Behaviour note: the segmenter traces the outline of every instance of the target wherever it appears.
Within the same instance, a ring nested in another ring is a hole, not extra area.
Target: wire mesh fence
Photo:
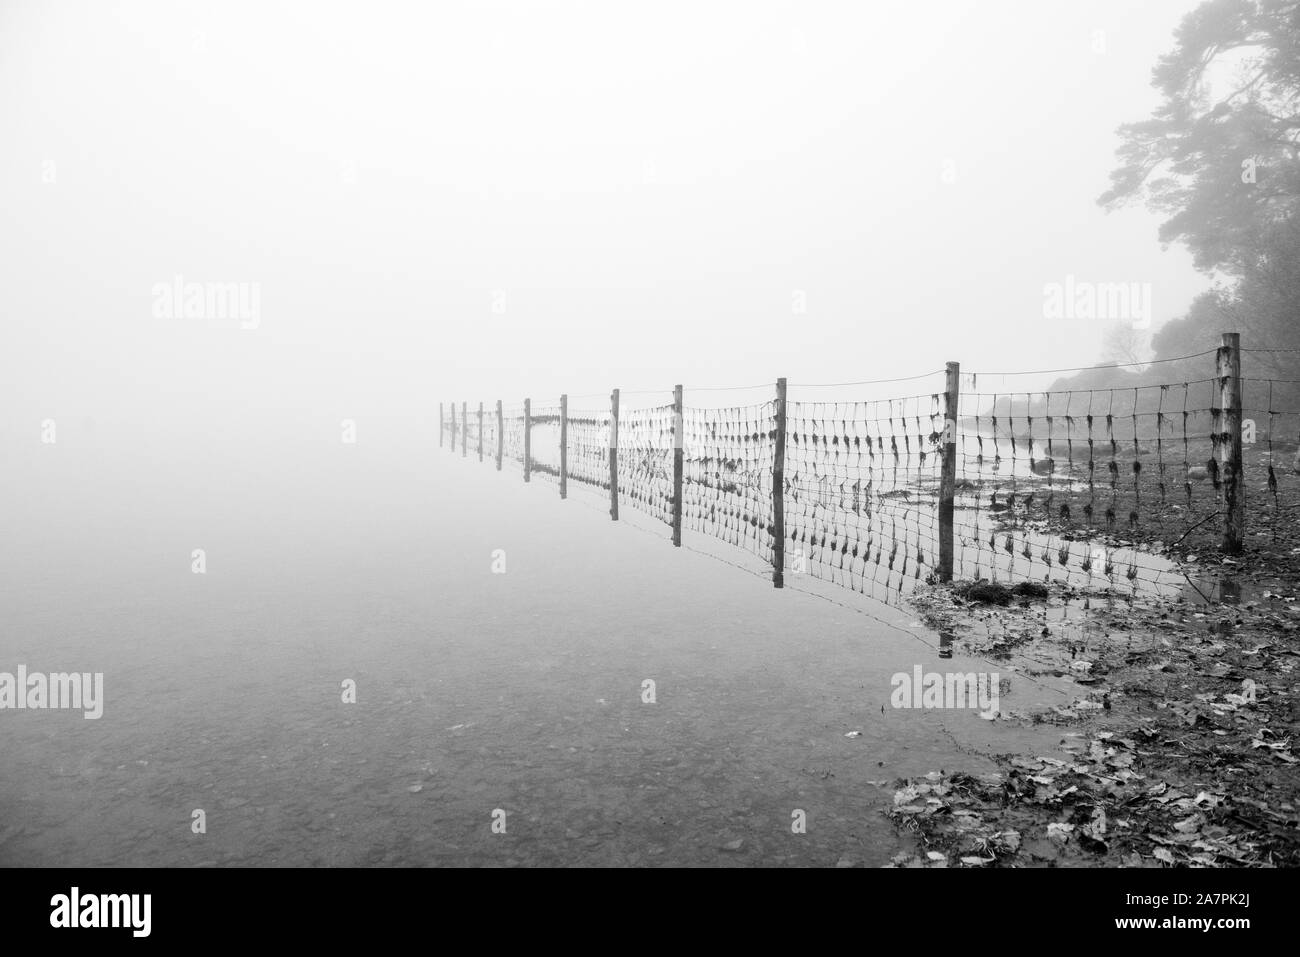
[[[901,592],[934,570],[939,539],[936,511],[942,426],[941,395],[934,393],[871,401],[788,403],[785,488],[787,520],[791,549],[791,570],[876,596]]]
[[[623,410],[619,420],[618,491],[619,499],[655,519],[671,526],[674,506],[673,462],[672,455],[674,446],[673,425],[674,410],[670,404],[655,407]]]
[[[524,411],[522,406],[512,407],[502,409],[503,422],[502,439],[502,456],[503,460],[522,467],[524,463]]]
[[[1291,495],[1300,484],[1300,380],[1275,378],[1242,378],[1242,439],[1246,449],[1247,499],[1250,523],[1255,535],[1277,541],[1290,522],[1300,519]],[[1286,491],[1288,501],[1282,501]]]
[[[683,408],[683,440],[682,521],[684,528],[748,551],[768,563],[772,562],[774,526],[772,485],[775,442],[775,403],[771,401],[754,405],[715,409],[688,407]]]
[[[871,382],[795,386],[811,394],[788,399],[784,380],[748,404],[714,407],[682,402],[678,393],[671,403],[568,407],[568,403],[503,407],[500,427],[493,402],[478,425],[477,406],[453,405],[442,428],[474,456],[481,436],[488,460],[500,445],[502,459],[544,479],[607,499],[612,517],[626,505],[673,530],[739,550],[771,568],[776,585],[789,573],[887,599],[904,594],[924,580],[1056,581],[1117,594],[1167,593],[1182,586],[1182,575],[1162,553],[1198,529],[1218,536],[1225,552],[1240,550],[1244,534],[1276,537],[1300,499],[1300,380],[1240,376],[1241,349],[1226,335],[1224,346],[1163,370],[1199,369],[1200,375],[1119,386],[1030,390],[1016,387],[1017,372],[959,374],[955,362],[944,372]],[[905,383],[907,395],[880,398],[852,392]],[[816,398],[816,390],[834,388],[835,398]]]
[[[569,477],[577,483],[571,487],[594,492],[608,491],[610,487],[609,460],[611,415],[609,410],[575,410],[571,408],[568,412],[568,424],[566,437],[567,449],[566,463]]]

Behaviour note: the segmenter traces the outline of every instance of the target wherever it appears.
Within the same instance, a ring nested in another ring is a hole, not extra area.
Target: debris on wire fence
[[[532,476],[605,499],[615,520],[621,504],[665,524],[675,545],[685,533],[729,545],[766,565],[777,588],[799,574],[878,597],[906,593],[924,580],[1056,581],[1131,594],[1166,594],[1182,585],[1180,574],[1157,552],[1212,529],[1225,556],[1242,551],[1247,534],[1272,535],[1290,517],[1278,494],[1283,483],[1300,481],[1300,415],[1293,380],[1242,376],[1239,337],[1226,333],[1221,347],[1160,368],[1173,373],[1199,366],[1199,375],[1127,386],[1044,390],[989,389],[1018,373],[961,373],[958,364],[919,376],[822,386],[774,384],[770,396],[719,408],[693,404],[691,389],[666,389],[658,394],[613,389],[606,406],[585,395],[576,403],[504,405],[440,405],[440,445],[522,467],[526,481]],[[884,398],[840,398],[841,390],[894,383],[908,394]],[[818,398],[817,388],[840,388],[835,399]]]

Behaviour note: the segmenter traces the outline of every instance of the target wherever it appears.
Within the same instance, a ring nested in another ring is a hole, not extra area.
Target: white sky
[[[957,358],[967,371],[1080,365],[1098,358],[1103,323],[1043,319],[1043,284],[1065,280],[1152,283],[1156,324],[1180,313],[1207,283],[1181,249],[1160,250],[1156,219],[1139,208],[1108,216],[1094,204],[1113,168],[1117,125],[1146,117],[1156,100],[1149,72],[1193,0],[1034,0],[970,3],[355,3],[4,3],[0,4],[0,424],[33,440],[42,417],[91,416],[202,430],[251,416],[297,422],[309,417],[434,415],[440,398],[553,402],[556,395],[658,387],[750,384],[784,375],[796,382],[835,382],[929,371]],[[151,288],[179,273],[189,281],[261,283],[261,319],[255,331],[227,321],[154,318]],[[791,315],[794,292],[806,295],[807,314]],[[493,313],[493,290],[505,291],[505,313]],[[940,179],[951,159],[956,182]]]

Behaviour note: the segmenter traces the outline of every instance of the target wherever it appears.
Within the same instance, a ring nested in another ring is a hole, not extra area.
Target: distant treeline
[[[963,416],[962,428],[1001,435],[1047,437],[1114,437],[1120,441],[1135,434],[1141,438],[1204,438],[1220,427],[1217,420],[1220,392],[1213,353],[1195,358],[1134,368],[1105,367],[1090,369],[1056,379],[1045,392],[1011,393],[983,399],[977,415]],[[1253,367],[1250,354],[1242,361],[1243,419],[1259,441],[1271,437],[1275,443],[1295,443],[1300,435],[1300,383],[1280,381]],[[975,389],[984,394],[986,389],[976,379]],[[1211,347],[1217,347],[1217,335]]]

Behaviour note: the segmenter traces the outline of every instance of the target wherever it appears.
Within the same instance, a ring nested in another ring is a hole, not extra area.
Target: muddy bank
[[[1028,677],[1067,678],[1077,693],[1072,700],[1043,710],[1003,710],[999,726],[1055,724],[1061,733],[1055,753],[989,753],[998,770],[969,773],[958,767],[896,782],[891,818],[916,846],[894,859],[895,866],[1295,866],[1300,863],[1300,764],[1293,750],[1297,728],[1295,678],[1300,656],[1300,553],[1296,535],[1251,541],[1244,556],[1224,560],[1212,552],[1178,564],[1189,582],[1178,598],[1120,596],[1103,588],[1083,590],[1052,582],[1045,590],[929,586],[911,598],[926,623],[946,633],[960,651],[997,661],[1016,656]]]
[[[1184,450],[1120,449],[1113,457],[1093,462],[1060,454],[1035,460],[1031,475],[1014,475],[1010,464],[1001,475],[998,471],[958,481],[958,504],[996,515],[1000,529],[1027,528],[1069,539],[1109,540],[1142,546],[1183,561],[1217,555],[1222,537],[1222,483],[1210,441],[1197,440]],[[1247,519],[1247,546],[1272,561],[1300,545],[1300,539],[1288,528],[1300,514],[1300,478],[1296,471],[1296,443],[1250,444],[1243,449],[1243,486]],[[1276,571],[1295,571],[1300,565],[1294,561],[1281,564]]]

